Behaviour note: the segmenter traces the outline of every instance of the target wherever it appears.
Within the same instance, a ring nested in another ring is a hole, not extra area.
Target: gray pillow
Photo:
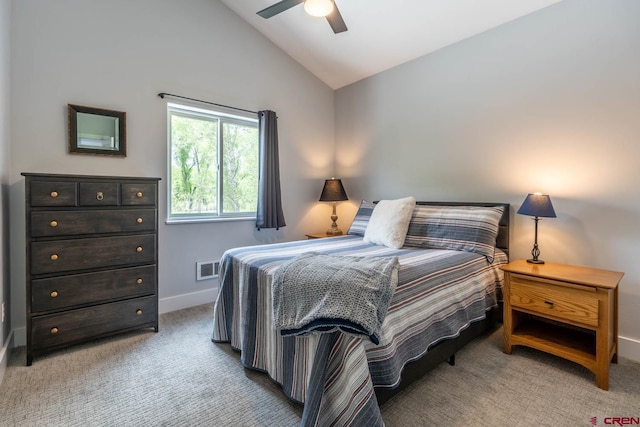
[[[449,206],[435,206],[417,205],[414,209],[405,241],[405,246],[438,249],[447,249],[478,253],[486,256],[489,262],[493,262],[500,219],[503,213],[503,207]]]
[[[347,233],[347,234],[352,235],[364,236],[367,226],[375,205],[374,203],[363,200]]]

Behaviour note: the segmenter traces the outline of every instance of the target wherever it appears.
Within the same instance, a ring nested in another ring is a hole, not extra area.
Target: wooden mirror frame
[[[126,157],[126,113],[118,111],[68,104],[68,149],[70,154],[93,154],[122,157]],[[110,145],[103,148],[98,145],[89,144],[85,145],[79,143],[78,113],[118,119],[116,120],[117,128],[114,128],[114,134],[117,132],[117,135],[95,135],[102,140],[106,140],[109,138],[114,138]],[[117,136],[117,141],[114,139]]]

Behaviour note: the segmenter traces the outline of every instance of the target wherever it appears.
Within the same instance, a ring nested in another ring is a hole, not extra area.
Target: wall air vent
[[[199,281],[203,280],[212,279],[218,276],[219,266],[219,262],[215,261],[203,261],[196,263],[196,280]]]

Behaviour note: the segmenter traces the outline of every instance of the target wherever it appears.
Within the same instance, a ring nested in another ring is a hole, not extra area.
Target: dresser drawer
[[[30,202],[31,206],[76,206],[77,202],[77,185],[75,182],[55,181],[32,181],[30,184]]]
[[[154,295],[156,287],[156,268],[154,264],[150,266],[127,268],[105,271],[56,277],[52,278],[32,280],[31,285],[31,309],[32,313],[61,309],[76,306],[146,295]]]
[[[539,281],[529,277],[515,274],[510,275],[510,304],[515,309],[523,309],[533,314],[548,318],[567,321],[571,323],[594,327],[598,327],[598,299],[595,288],[574,286],[570,287],[555,284],[549,280]]]
[[[33,317],[31,325],[32,344],[34,350],[63,345],[81,341],[91,338],[116,332],[123,330],[157,322],[157,300],[155,296],[132,299],[85,308],[72,310],[57,314]]]
[[[80,206],[116,206],[118,203],[118,182],[80,182]]]
[[[155,263],[156,255],[156,234],[144,234],[129,236],[73,239],[35,242],[31,243],[31,274],[41,274],[86,269],[138,264]]]
[[[156,230],[156,211],[152,209],[138,209],[130,210],[52,211],[34,211],[31,215],[31,236],[36,237],[66,236],[99,233],[140,232]]]
[[[123,206],[142,205],[156,206],[156,201],[157,185],[154,183],[122,183],[121,188],[121,203]]]
[[[80,182],[80,206],[116,206],[118,203],[118,183],[114,182]]]

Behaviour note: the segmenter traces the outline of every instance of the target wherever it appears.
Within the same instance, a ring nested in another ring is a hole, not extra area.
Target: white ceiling
[[[260,18],[256,13],[280,0],[219,0],[231,9],[329,86],[336,89],[434,51],[560,1],[556,0],[334,0],[348,28],[347,32],[334,34],[326,19],[313,17],[305,13],[302,3],[269,19]]]

